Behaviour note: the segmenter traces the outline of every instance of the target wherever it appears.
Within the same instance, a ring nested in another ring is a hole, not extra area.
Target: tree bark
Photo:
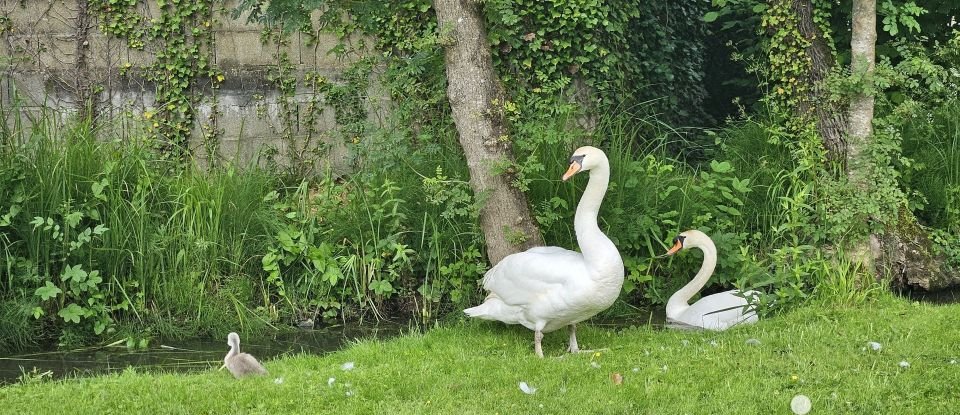
[[[797,17],[798,29],[801,35],[810,45],[804,50],[811,61],[811,69],[807,80],[811,86],[811,93],[800,101],[798,110],[803,117],[814,117],[825,148],[832,159],[837,160],[844,160],[846,144],[844,140],[844,131],[847,125],[842,109],[836,104],[826,99],[825,89],[823,82],[831,72],[835,64],[833,53],[822,30],[814,21],[814,17],[812,0],[793,0],[792,8]]]
[[[870,169],[870,158],[864,152],[872,137],[875,100],[871,89],[864,85],[859,93],[855,94],[851,99],[848,115],[849,124],[846,160],[848,179],[863,191],[869,191],[869,182],[866,176]],[[851,52],[851,73],[860,78],[862,82],[870,82],[875,68],[876,18],[876,0],[853,0]]]
[[[93,23],[88,0],[78,0],[78,13],[75,25],[75,77],[73,81],[73,85],[76,101],[75,105],[81,120],[86,120],[93,123],[97,114],[98,97],[96,95],[88,64],[89,46],[89,33]]]
[[[870,157],[866,150],[872,140],[875,98],[871,86],[861,85],[860,91],[851,97],[848,114],[848,127],[845,160],[847,178],[860,194],[869,194],[873,187],[869,176],[872,170]],[[871,82],[875,67],[876,21],[876,0],[854,0],[852,18],[851,61],[851,73],[859,78],[862,83]],[[854,242],[849,248],[849,256],[863,264],[865,269],[876,270],[876,261],[881,255],[878,235],[870,235],[868,239]]]
[[[480,222],[485,238],[488,258],[494,265],[509,254],[543,243],[523,193],[511,186],[511,179],[505,174],[499,174],[494,171],[497,165],[513,161],[512,150],[507,136],[504,117],[494,103],[504,103],[503,89],[494,71],[479,2],[472,0],[435,0],[433,3],[442,36],[451,38],[445,49],[445,64],[447,76],[447,95],[470,173],[470,184],[476,196],[481,201]]]

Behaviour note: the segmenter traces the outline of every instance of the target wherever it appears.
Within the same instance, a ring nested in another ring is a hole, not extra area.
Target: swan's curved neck
[[[687,238],[687,243],[689,247],[697,247],[703,252],[704,258],[701,268],[693,279],[669,298],[666,308],[666,313],[668,317],[674,316],[681,313],[689,307],[689,301],[696,293],[700,291],[712,275],[716,266],[717,258],[716,248],[713,242],[709,239],[703,240]]]
[[[601,204],[608,187],[609,175],[609,164],[605,162],[589,171],[589,180],[578,204],[574,220],[575,230],[579,247],[587,264],[596,264],[607,259],[611,252],[616,253],[618,261],[619,254],[616,248],[606,235],[600,229],[597,221]]]
[[[227,354],[224,359],[225,361],[239,354],[239,343],[231,343],[230,346],[231,346],[230,350]]]

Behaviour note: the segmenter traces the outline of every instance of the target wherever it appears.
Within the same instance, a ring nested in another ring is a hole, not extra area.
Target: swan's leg
[[[542,358],[544,357],[542,349],[541,340],[542,342],[543,335],[542,331],[538,328],[535,332],[535,353],[538,357]]]
[[[568,352],[573,353],[578,353],[579,351],[578,343],[576,337],[576,328],[575,324],[569,325],[570,331],[570,336],[569,341]]]

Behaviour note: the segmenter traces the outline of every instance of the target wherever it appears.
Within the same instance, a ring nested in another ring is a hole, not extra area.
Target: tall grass
[[[257,260],[273,237],[278,221],[263,197],[278,187],[277,176],[254,168],[235,170],[231,168],[206,172],[194,165],[177,165],[157,156],[149,142],[104,140],[105,131],[89,129],[89,123],[79,122],[61,125],[48,118],[34,126],[30,137],[6,137],[2,170],[3,211],[11,213],[3,229],[3,297],[36,305],[38,312],[44,312],[55,322],[64,306],[79,301],[80,307],[90,307],[80,328],[98,307],[104,307],[103,321],[117,320],[120,330],[126,324],[149,324],[166,321],[156,327],[193,327],[186,332],[223,332],[242,317],[225,313],[231,302],[252,306],[252,290],[229,290],[231,284],[255,285],[262,272]],[[63,272],[70,266],[81,266],[86,272],[97,271],[103,280],[86,289],[70,282]],[[65,293],[53,301],[42,301],[34,292],[49,282]],[[92,238],[83,236],[83,229],[100,228]],[[36,218],[52,224],[52,229],[36,225]],[[185,332],[174,328],[166,335]]]
[[[909,187],[921,193],[926,202],[918,215],[927,225],[952,231],[955,235],[960,233],[960,101],[953,100],[931,111],[926,116],[913,119],[902,128],[904,155],[912,159],[917,167],[906,178]]]

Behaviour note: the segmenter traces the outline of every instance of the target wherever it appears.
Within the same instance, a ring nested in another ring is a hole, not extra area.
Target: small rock
[[[349,371],[354,369],[355,365],[355,363],[351,361],[343,364],[342,363],[341,369],[344,371]]]
[[[868,346],[871,350],[875,351],[879,351],[882,349],[882,345],[880,343],[872,341],[870,341],[869,343],[868,341]]]
[[[761,343],[758,339],[752,338],[745,340],[745,344],[748,345],[753,346],[757,346],[761,345]]]
[[[297,324],[298,328],[302,329],[307,330],[313,329],[315,326],[314,320],[310,319],[304,319],[306,320],[299,321]]]
[[[899,365],[902,368],[908,368],[910,367],[910,363],[904,360],[900,362]]]
[[[806,396],[801,394],[793,397],[790,403],[790,406],[793,413],[799,415],[804,415],[810,412],[812,405],[812,401]]]

